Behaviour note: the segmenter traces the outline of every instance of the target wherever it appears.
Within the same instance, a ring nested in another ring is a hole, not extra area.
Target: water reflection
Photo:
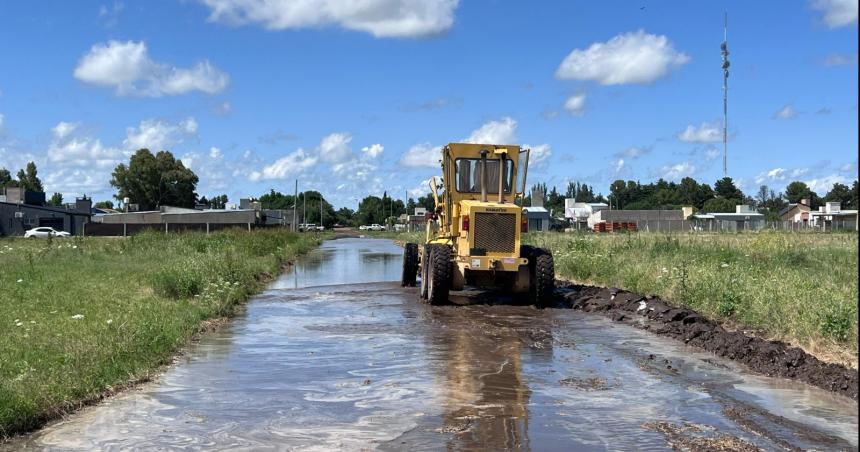
[[[551,356],[551,337],[536,317],[489,316],[485,307],[438,308],[434,313],[439,323],[446,326],[430,332],[428,338],[440,355],[435,386],[443,412],[441,432],[452,435],[447,444],[448,449],[476,449],[505,450],[529,448],[529,408],[531,392],[525,376],[524,361],[533,361],[536,356]],[[535,331],[540,338],[535,341]]]

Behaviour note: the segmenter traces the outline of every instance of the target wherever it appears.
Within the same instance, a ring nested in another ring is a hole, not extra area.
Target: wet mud
[[[858,372],[841,365],[823,362],[800,349],[780,341],[771,341],[746,335],[738,331],[729,331],[691,309],[674,307],[659,298],[648,297],[622,290],[576,285],[559,285],[565,299],[572,308],[588,312],[599,312],[615,320],[640,327],[658,335],[670,337],[682,341],[688,345],[698,347],[713,353],[717,356],[740,362],[752,370],[768,376],[787,378],[801,381],[857,400],[858,394]]]
[[[432,306],[418,302],[416,289],[399,287],[401,249],[388,240],[348,238],[330,241],[279,278],[228,325],[205,336],[157,380],[114,397],[4,446],[0,450],[134,450],[138,449],[243,450],[781,450],[857,450],[857,402],[802,383],[754,374],[731,360],[627,324],[560,304],[558,308],[538,309],[498,297],[473,299],[463,304]]]

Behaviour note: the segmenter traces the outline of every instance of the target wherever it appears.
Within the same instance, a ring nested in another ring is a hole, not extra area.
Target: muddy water
[[[580,312],[503,304],[433,307],[418,303],[415,290],[398,287],[401,250],[388,240],[344,239],[329,242],[249,303],[246,312],[223,330],[205,338],[155,382],[110,399],[7,446],[15,448],[100,449],[157,448],[274,450],[289,449],[411,449],[664,450],[679,442],[703,445],[740,440],[762,448],[857,449],[857,403],[800,384],[750,375],[729,362],[687,349],[681,344]]]

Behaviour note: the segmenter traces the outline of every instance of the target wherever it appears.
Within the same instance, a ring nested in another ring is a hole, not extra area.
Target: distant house
[[[591,203],[577,202],[573,199],[565,199],[565,208],[564,217],[570,222],[572,227],[576,229],[580,229],[593,228],[593,222],[591,219],[595,213],[603,210],[607,210],[609,206],[605,203],[600,202],[596,203]]]
[[[682,220],[684,220],[684,211],[680,209],[674,210],[607,210],[599,210],[588,218],[589,229],[593,229],[594,225],[602,222],[611,223],[635,223],[639,231],[662,231],[679,230],[683,229]]]
[[[804,223],[809,222],[811,209],[810,204],[808,199],[801,199],[799,203],[791,203],[786,207],[779,211],[779,216],[781,221],[788,221],[796,223]]]
[[[754,230],[759,230],[765,227],[765,218],[763,214],[759,213],[749,205],[736,205],[736,212],[732,213],[726,213],[716,212],[692,215],[690,218],[694,221],[695,229],[704,230],[735,231]]]
[[[523,208],[524,214],[527,215],[528,221],[528,228],[529,232],[542,231],[550,231],[550,213],[543,207],[537,207],[533,206]]]
[[[825,206],[821,206],[818,211],[813,211],[809,212],[810,221],[812,225],[828,230],[832,228],[839,229],[857,229],[857,224],[858,210],[841,210],[841,202],[826,202]]]
[[[7,187],[3,199],[0,203],[0,235],[15,236],[23,235],[25,231],[37,227],[51,227],[57,230],[68,232],[73,235],[83,234],[84,226],[91,218],[92,203],[90,198],[85,197],[77,198],[75,203],[62,207],[45,206],[45,194],[41,192],[31,192],[15,187]]]

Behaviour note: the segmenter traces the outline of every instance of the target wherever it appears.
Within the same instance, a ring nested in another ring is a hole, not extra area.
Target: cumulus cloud
[[[545,168],[548,161],[552,154],[552,150],[550,144],[530,145],[526,144],[522,146],[525,148],[530,149],[529,160],[529,168],[540,169]]]
[[[781,108],[774,113],[773,118],[776,119],[793,119],[798,115],[798,111],[790,104],[786,104]]]
[[[211,10],[209,20],[236,26],[251,24],[259,24],[270,30],[313,28],[336,26],[349,30],[365,32],[379,38],[406,38],[425,37],[440,34],[450,29],[454,21],[454,13],[459,0],[364,0],[359,2],[351,0],[201,0]]]
[[[851,186],[852,180],[841,175],[834,174],[832,175],[827,175],[810,179],[804,181],[811,190],[822,196],[823,196],[832,189],[834,184],[838,183]]]
[[[181,68],[154,61],[149,56],[145,42],[128,41],[124,42],[112,40],[106,43],[95,44],[79,61],[74,71],[74,77],[83,82],[98,86],[114,88],[117,95],[129,95],[155,97],[167,95],[179,95],[194,91],[200,91],[209,94],[213,94],[223,91],[229,83],[229,77],[206,60],[201,61],[191,68]]]
[[[682,131],[678,133],[677,137],[680,141],[694,143],[709,143],[722,141],[722,125],[718,122],[710,123],[704,122],[697,126],[690,124]]]
[[[576,94],[569,97],[564,104],[564,108],[572,114],[576,116],[584,116],[585,110],[586,94],[582,93],[580,94]]]
[[[85,168],[111,168],[119,162],[123,155],[119,149],[103,145],[99,139],[87,136],[74,136],[74,132],[78,127],[78,123],[60,122],[52,129],[53,137],[47,149],[47,161],[58,166],[73,166]]]
[[[402,156],[399,161],[400,165],[408,167],[427,167],[438,168],[440,164],[441,158],[442,146],[433,146],[429,143],[422,143],[411,146]]]
[[[321,158],[325,161],[335,163],[343,162],[351,156],[352,152],[349,144],[352,140],[351,134],[343,132],[338,132],[327,135],[323,138],[317,149]]]
[[[668,74],[671,70],[681,67],[689,61],[690,57],[676,50],[666,36],[649,34],[642,30],[618,35],[606,42],[594,43],[586,49],[575,49],[563,60],[556,72],[556,78],[567,80],[594,81],[603,85],[638,84],[650,83]]]
[[[682,162],[676,164],[663,166],[660,170],[660,177],[670,181],[677,181],[685,177],[692,176],[696,171],[695,165],[690,162]]]
[[[626,149],[615,154],[615,158],[619,158],[634,159],[642,156],[648,153],[653,149],[649,146],[635,146]]]
[[[167,150],[172,146],[181,143],[187,139],[196,136],[198,125],[196,121],[192,116],[175,124],[171,124],[164,121],[151,119],[141,121],[138,127],[127,127],[126,132],[127,137],[123,140],[123,147],[129,151],[135,151],[142,148],[147,148],[154,152],[162,150]]]
[[[831,29],[845,26],[857,23],[858,13],[858,4],[857,0],[815,0],[811,2],[811,7],[823,13],[823,21]]]
[[[270,165],[266,166],[260,171],[252,171],[249,176],[250,180],[255,182],[265,180],[282,180],[291,178],[291,177],[315,166],[318,161],[318,157],[312,153],[308,152],[301,148],[285,156],[278,159]]]
[[[505,117],[500,120],[496,121],[495,120],[486,122],[480,127],[472,132],[469,137],[465,138],[464,142],[468,143],[489,144],[510,144],[515,143],[515,135],[517,124],[515,120],[509,117]]]
[[[757,184],[785,182],[789,180],[796,180],[804,176],[809,173],[809,168],[797,168],[789,170],[789,169],[778,167],[759,173],[754,179]]]
[[[363,147],[361,150],[363,154],[366,158],[372,159],[376,158],[382,154],[384,150],[384,146],[378,143]]]

